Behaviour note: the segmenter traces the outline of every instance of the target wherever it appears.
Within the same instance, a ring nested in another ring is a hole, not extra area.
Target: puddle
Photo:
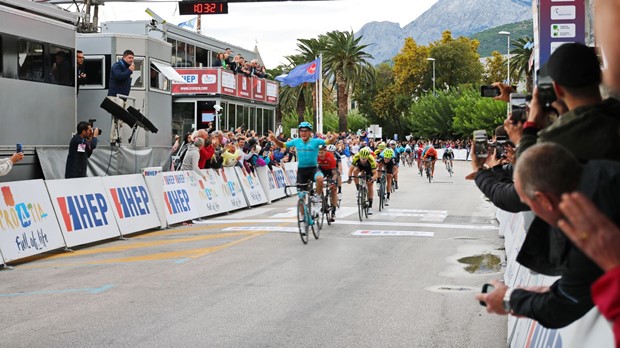
[[[499,257],[495,255],[486,253],[488,254],[477,255],[475,256],[466,257],[458,259],[458,262],[466,264],[465,270],[470,273],[476,274],[480,274],[495,273],[501,271],[501,261]]]

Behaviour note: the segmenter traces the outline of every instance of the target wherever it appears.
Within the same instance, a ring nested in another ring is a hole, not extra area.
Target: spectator
[[[591,285],[602,274],[602,270],[573,245],[558,229],[558,221],[563,217],[559,208],[560,199],[562,194],[578,190],[594,200],[599,208],[616,222],[620,222],[620,212],[617,208],[620,203],[620,163],[609,161],[590,161],[587,166],[582,166],[568,150],[556,144],[539,144],[532,147],[518,160],[515,175],[515,186],[520,197],[550,228],[530,230],[517,257],[518,263],[534,271],[547,275],[561,275],[561,278],[549,287],[541,287],[534,289],[509,289],[504,285],[494,281],[495,290],[488,294],[479,294],[476,298],[487,303],[487,310],[491,313],[520,315],[536,320],[542,325],[549,328],[564,327],[585,315],[593,305],[590,292]],[[562,263],[554,262],[562,258]]]
[[[3,176],[8,174],[12,169],[14,164],[15,164],[22,160],[24,156],[22,152],[18,153],[14,153],[11,157],[0,159],[0,176]]]
[[[216,57],[217,57],[212,66],[215,67],[221,67],[225,69],[229,68],[224,53],[218,53]]]
[[[74,78],[70,61],[69,60],[65,51],[58,51],[55,55],[55,60],[52,66],[51,73],[51,78],[52,82],[57,84],[71,86],[73,85],[73,78]]]
[[[222,154],[223,162],[223,166],[226,167],[231,167],[236,166],[240,159],[241,161],[242,154],[241,150],[237,148],[235,142],[232,141],[227,143],[226,149]]]
[[[201,138],[203,146],[199,147],[199,151],[200,155],[198,167],[202,169],[206,168],[206,163],[211,160],[214,153],[214,149],[211,145],[211,141],[208,132],[204,129],[199,129],[196,133],[196,138]]]
[[[191,170],[195,172],[200,178],[206,179],[199,166],[200,154],[200,150],[204,145],[204,139],[199,136],[194,139],[194,142],[189,145],[181,166],[181,170]]]
[[[130,50],[125,50],[122,59],[113,64],[110,73],[109,88],[107,96],[112,97],[116,97],[118,94],[128,96],[131,88],[131,77],[135,69],[134,60],[134,53]],[[120,99],[126,100],[126,98],[122,98]]]
[[[79,89],[80,85],[86,85],[87,83],[87,76],[84,69],[84,58],[85,58],[84,54],[81,50],[77,50],[76,53],[76,65],[77,87],[77,94],[79,94]]]
[[[87,171],[88,158],[92,155],[93,150],[96,148],[98,142],[97,135],[101,134],[98,128],[93,129],[91,124],[85,121],[80,121],[77,126],[77,132],[71,139],[69,146],[65,172],[65,178],[75,178],[86,177]]]

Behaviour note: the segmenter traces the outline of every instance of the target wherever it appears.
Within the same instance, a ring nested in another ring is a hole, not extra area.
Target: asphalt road
[[[319,241],[312,238],[306,246],[301,243],[294,219],[295,198],[282,199],[271,204],[199,221],[192,225],[133,235],[126,240],[113,240],[80,248],[72,252],[57,252],[17,265],[15,269],[0,271],[0,347],[501,347],[506,345],[506,318],[487,314],[474,298],[475,293],[489,278],[499,278],[503,269],[496,273],[470,274],[457,259],[488,253],[503,257],[503,239],[499,238],[492,205],[485,201],[473,182],[464,180],[470,164],[455,161],[455,174],[452,178],[438,161],[435,181],[429,184],[412,168],[401,168],[398,191],[393,194],[390,206],[380,213],[375,202],[375,214],[360,224],[355,205],[353,185],[344,185],[342,205],[336,223],[323,229]]]

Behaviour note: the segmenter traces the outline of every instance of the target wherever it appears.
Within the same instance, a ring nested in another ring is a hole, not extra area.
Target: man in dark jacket
[[[134,60],[134,53],[130,50],[125,50],[123,54],[123,58],[112,65],[110,76],[109,85],[108,96],[115,97],[119,94],[127,96],[130,92],[131,84],[131,75],[135,69]]]
[[[557,227],[557,222],[563,217],[559,207],[562,194],[577,190],[593,200],[599,209],[614,221],[620,224],[620,212],[617,208],[620,203],[620,163],[600,160],[590,161],[584,166],[566,149],[559,145],[548,143],[533,145],[518,161],[515,174],[515,187],[521,200],[529,206],[538,217],[531,226],[517,258],[518,262],[531,270],[545,275],[562,277],[549,287],[523,289],[509,288],[498,282],[494,282],[495,290],[488,294],[479,294],[476,298],[487,303],[487,309],[490,313],[519,315],[534,319],[547,328],[557,328],[566,326],[582,317],[593,307],[590,291],[592,283],[602,275],[602,270],[579,250]]]
[[[86,121],[78,122],[77,128],[77,132],[70,141],[65,172],[65,178],[73,178],[86,177],[88,159],[97,145],[98,140],[96,136],[100,133],[98,128],[92,129],[92,125]]]

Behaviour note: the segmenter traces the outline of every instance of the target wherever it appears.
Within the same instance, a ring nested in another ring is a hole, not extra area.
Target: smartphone
[[[495,97],[500,95],[500,91],[499,87],[488,85],[482,85],[480,88],[481,93],[481,97]]]
[[[481,292],[484,293],[488,293],[494,291],[494,286],[488,283],[485,283],[482,288]],[[483,301],[479,301],[480,305],[486,307],[487,303]]]
[[[21,153],[23,152],[22,145],[23,144],[18,144],[20,143],[16,144],[16,151],[17,153]]]
[[[488,156],[488,148],[487,150],[488,139],[487,134],[485,130],[477,130],[473,132],[474,142],[474,151],[477,157],[480,158],[487,158]]]

